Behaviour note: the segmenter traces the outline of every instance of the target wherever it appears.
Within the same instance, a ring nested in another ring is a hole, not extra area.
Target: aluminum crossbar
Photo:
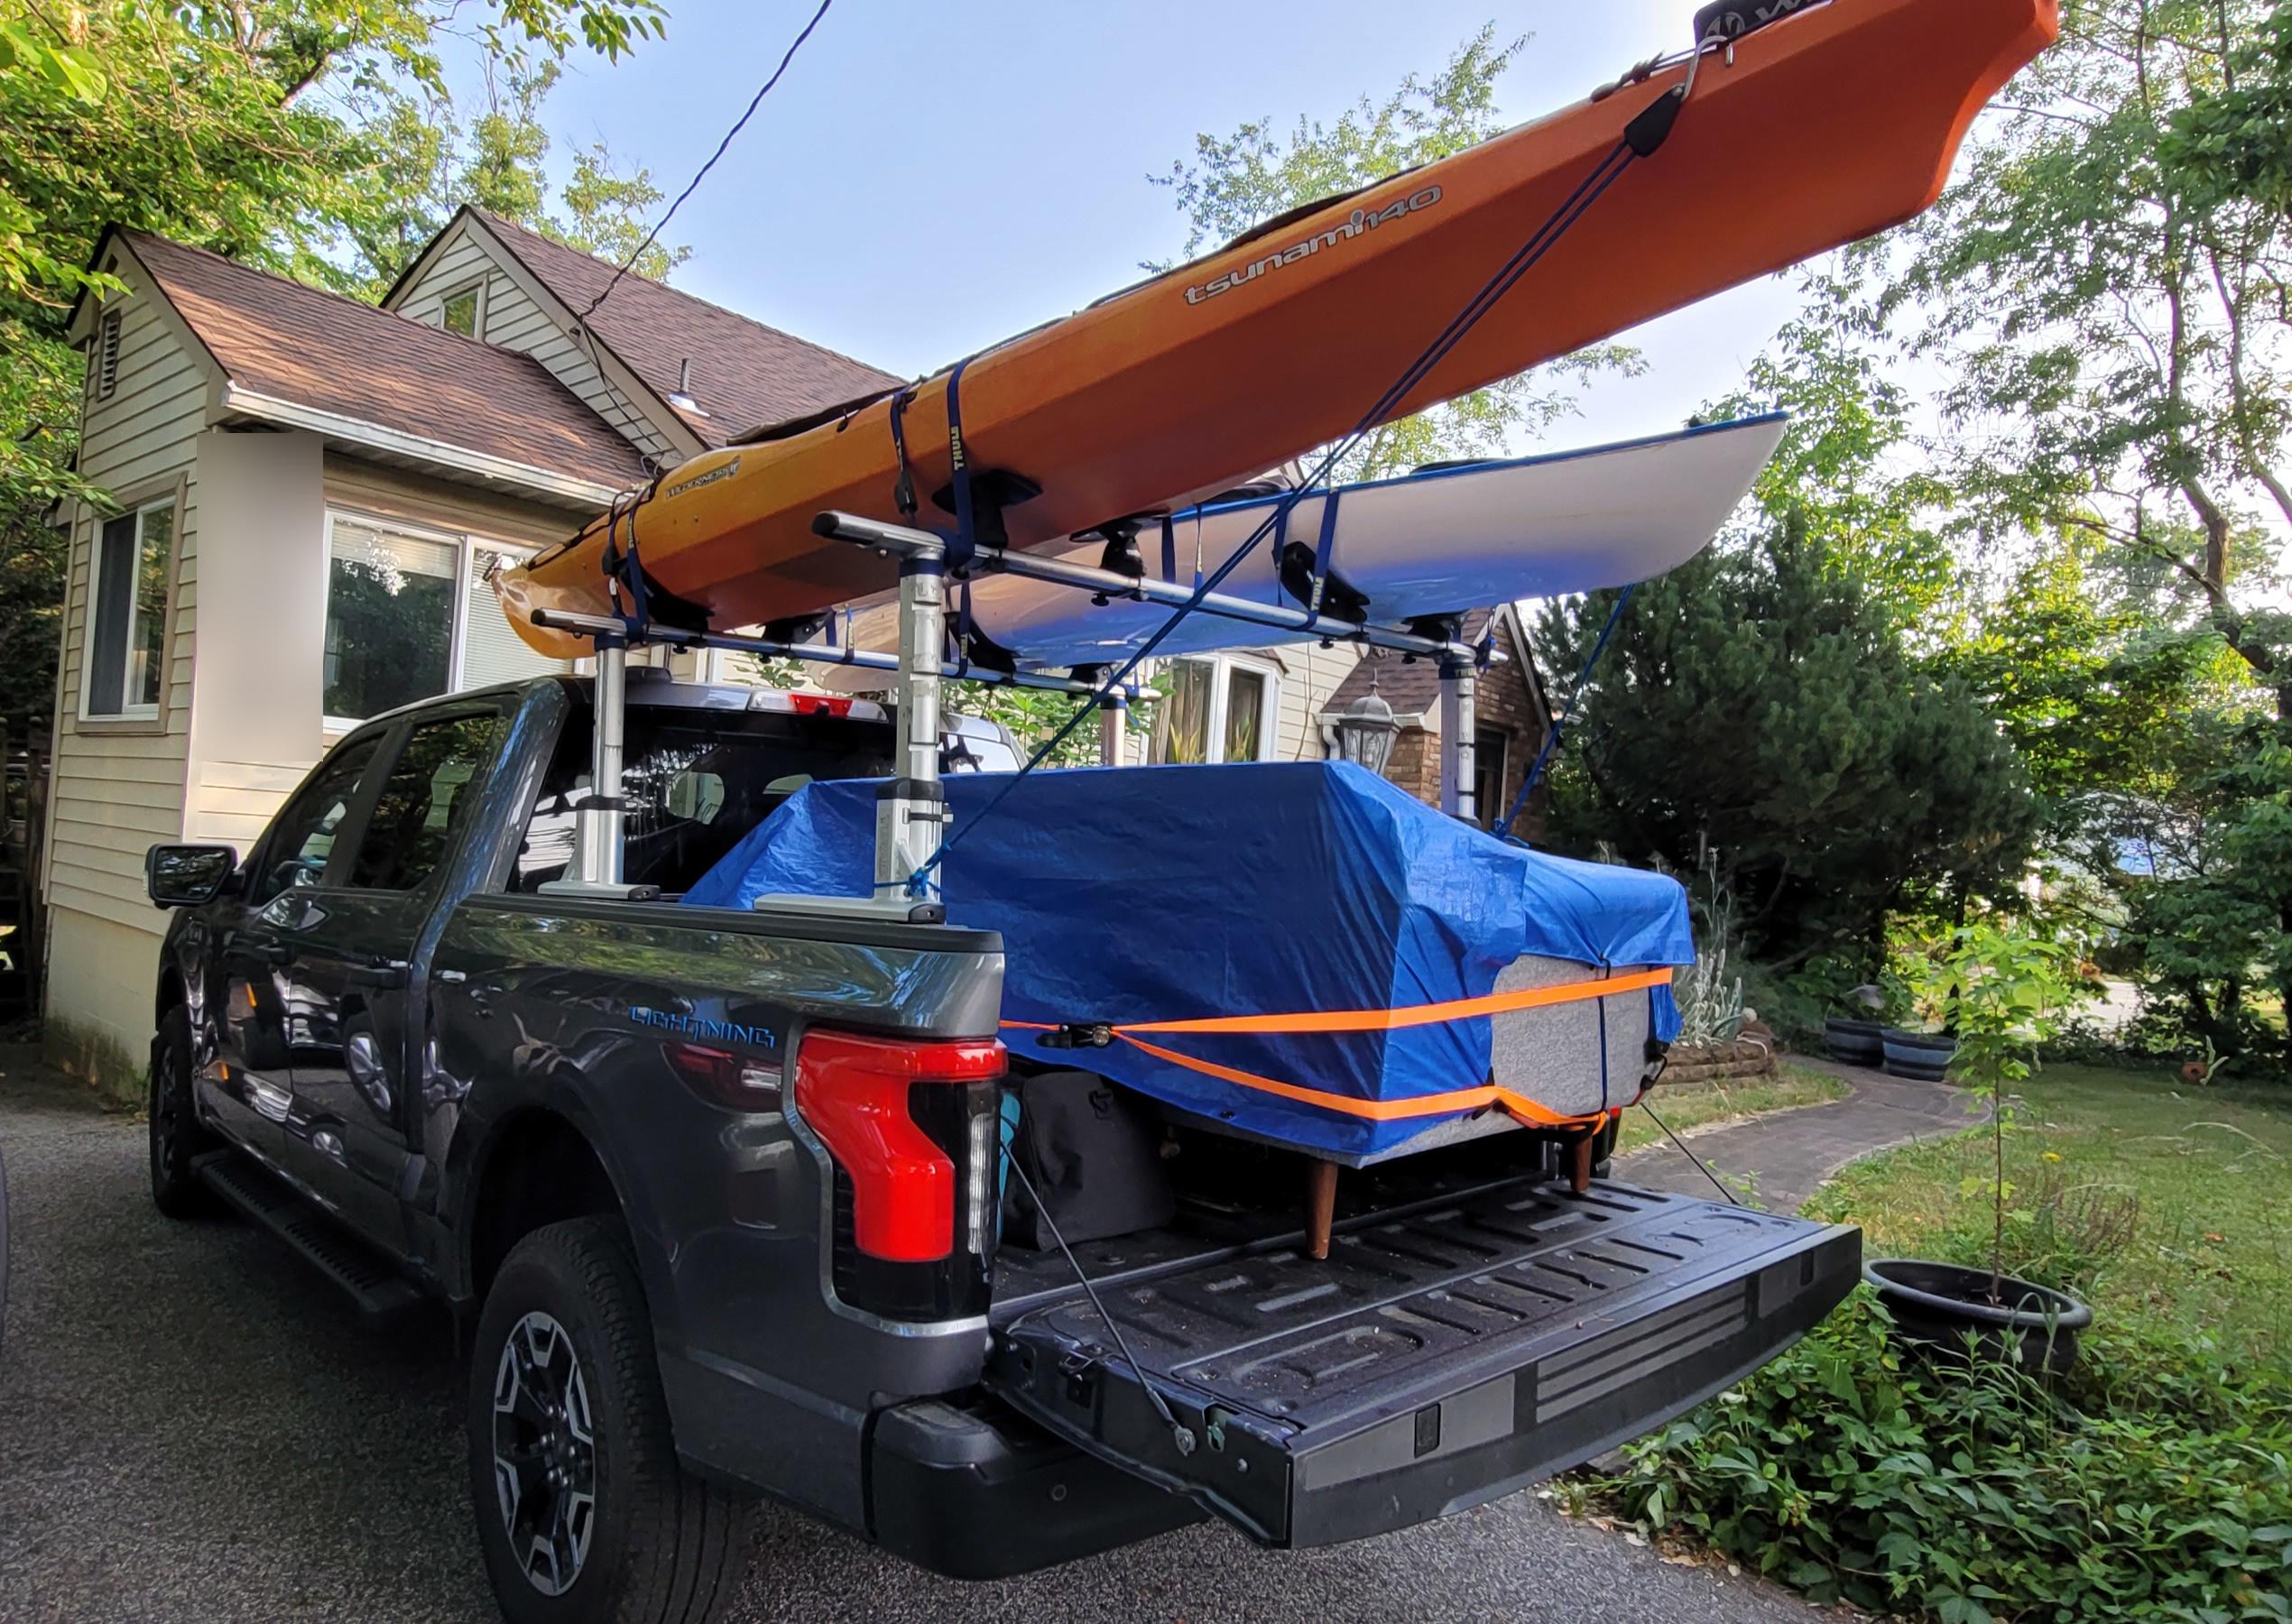
[[[631,640],[640,643],[656,642],[677,648],[708,648],[897,674],[901,668],[897,655],[829,645],[796,643],[727,633],[698,632],[653,624],[646,626]],[[939,674],[947,679],[1058,693],[1079,697],[1095,697],[1100,687],[1089,682],[1037,673],[1005,673],[966,660],[943,662]],[[623,623],[609,617],[535,609],[531,619],[539,626],[591,636],[626,636]],[[1130,686],[1123,694],[1135,698],[1138,689]]]
[[[1424,637],[1402,629],[1341,620],[1298,608],[1257,603],[1219,593],[1204,594],[1197,604],[1191,587],[1046,557],[982,545],[975,547],[965,569],[973,576],[998,573],[1177,609],[1191,605],[1192,613],[1289,632],[1315,640],[1357,642],[1422,658],[1474,660],[1476,651],[1467,644]],[[934,533],[831,510],[815,516],[814,532],[899,558],[944,552],[948,543]]]

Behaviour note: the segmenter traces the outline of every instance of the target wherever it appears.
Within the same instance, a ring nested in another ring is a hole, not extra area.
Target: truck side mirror
[[[221,844],[163,844],[151,846],[146,857],[146,887],[152,902],[162,908],[202,906],[222,895],[236,875],[237,855],[234,847]]]

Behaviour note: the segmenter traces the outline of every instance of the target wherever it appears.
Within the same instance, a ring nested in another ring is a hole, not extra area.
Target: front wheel
[[[616,1219],[593,1216],[549,1225],[523,1238],[508,1254],[487,1296],[476,1334],[467,1419],[472,1491],[488,1574],[505,1619],[515,1624],[703,1624],[732,1601],[745,1569],[754,1506],[683,1472],[675,1453],[642,1290],[627,1232]]]
[[[148,1105],[150,1181],[153,1201],[162,1214],[179,1219],[201,1215],[213,1210],[212,1199],[192,1168],[194,1159],[216,1142],[197,1118],[191,1090],[191,1040],[188,1012],[180,1003],[163,1016],[152,1049]]]

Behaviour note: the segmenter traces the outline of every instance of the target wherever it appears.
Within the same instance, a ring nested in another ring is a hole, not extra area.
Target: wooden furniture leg
[[[1592,1178],[1593,1157],[1595,1134],[1587,1132],[1574,1141],[1570,1149],[1571,1167],[1571,1186],[1574,1192],[1581,1195],[1588,1191]]]
[[[1308,1251],[1314,1260],[1326,1260],[1329,1254],[1338,1171],[1337,1164],[1315,1158],[1308,1165]]]

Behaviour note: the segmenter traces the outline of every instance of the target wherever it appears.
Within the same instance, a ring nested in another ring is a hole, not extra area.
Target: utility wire
[[[664,214],[615,272],[610,281],[576,320],[583,324],[603,304],[668,225],[683,203],[689,199],[753,115],[766,96],[776,87],[800,49],[829,11],[834,0],[822,0],[816,12],[787,50],[774,71],[755,94],[747,107]]]

